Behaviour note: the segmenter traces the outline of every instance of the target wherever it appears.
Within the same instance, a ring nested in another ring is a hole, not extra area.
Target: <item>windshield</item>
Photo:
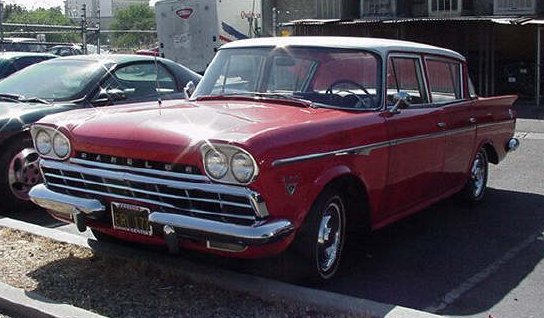
[[[26,98],[38,98],[50,101],[63,101],[72,100],[84,96],[87,85],[106,72],[105,66],[99,61],[71,60],[60,60],[54,59],[49,61],[32,65],[0,81],[0,94],[10,94],[19,95]]]
[[[374,54],[365,51],[329,48],[286,47],[282,48],[240,48],[220,50],[207,70],[192,96],[192,100],[212,96],[225,96],[238,95],[276,98],[281,96],[306,100],[325,107],[353,109],[372,109],[380,106],[380,65],[378,57]]]

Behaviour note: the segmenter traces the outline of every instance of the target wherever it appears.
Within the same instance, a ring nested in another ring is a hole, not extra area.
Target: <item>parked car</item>
[[[465,58],[451,50],[415,43],[381,39],[328,37],[290,37],[242,40],[225,45],[219,51],[189,101],[112,108],[100,113],[90,110],[48,116],[32,126],[32,134],[41,162],[45,182],[32,188],[30,198],[62,221],[75,223],[80,231],[90,227],[98,239],[119,239],[154,244],[164,244],[174,253],[181,247],[240,258],[264,257],[281,253],[298,259],[294,266],[304,266],[315,278],[328,279],[335,274],[343,254],[347,231],[360,234],[383,227],[459,192],[466,202],[478,204],[485,196],[489,162],[496,164],[520,144],[514,136],[515,120],[512,105],[517,96],[478,98],[471,91]]]
[[[82,56],[59,57],[29,67],[0,81],[0,166],[0,211],[14,210],[25,207],[24,202],[28,202],[28,190],[41,180],[38,168],[38,157],[33,149],[28,129],[29,125],[46,115],[81,108],[93,108],[96,112],[97,107],[146,101],[179,98],[184,98],[183,88],[188,81],[199,81],[201,76],[178,64],[165,59],[155,59],[150,57],[131,55]]]
[[[83,53],[81,47],[76,45],[57,45],[47,49],[46,52],[52,54],[59,56],[61,56],[82,55]]]
[[[8,37],[2,39],[4,40],[0,42],[1,46],[0,47],[0,51],[6,51],[29,52],[44,52],[46,48],[45,44],[34,38],[16,37]]]
[[[159,56],[159,47],[157,46],[152,48],[146,49],[140,49],[135,51],[135,54],[140,55],[157,56]]]
[[[7,76],[31,65],[37,63],[57,57],[57,56],[51,54],[43,53],[21,52],[2,52],[0,55],[0,79],[7,77]]]

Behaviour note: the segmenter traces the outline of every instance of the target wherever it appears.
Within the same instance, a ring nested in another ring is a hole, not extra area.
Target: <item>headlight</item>
[[[64,158],[69,154],[70,150],[70,144],[67,138],[63,135],[59,133],[56,133],[53,139],[53,150],[57,156],[61,158],[61,159]]]
[[[35,141],[36,150],[37,150],[39,154],[44,155],[46,155],[50,153],[52,148],[52,142],[51,137],[47,131],[42,129],[36,134]]]
[[[58,128],[37,124],[31,126],[30,132],[34,143],[35,148],[39,155],[45,158],[60,160],[64,160],[70,155],[71,147],[70,141],[66,135],[64,135]]]
[[[224,177],[228,171],[228,161],[226,155],[219,151],[214,149],[210,149],[210,150],[206,152],[205,159],[205,166],[206,170],[212,177],[216,179],[220,179]]]
[[[204,167],[207,175],[213,180],[225,183],[234,184],[247,184],[253,181],[258,174],[258,166],[252,155],[245,150],[237,146],[226,144],[221,144],[216,143],[212,144],[205,144],[200,148]]]
[[[242,183],[247,183],[253,178],[255,169],[253,162],[249,155],[242,152],[237,152],[239,153],[234,154],[231,161],[231,165],[232,173],[236,180]]]

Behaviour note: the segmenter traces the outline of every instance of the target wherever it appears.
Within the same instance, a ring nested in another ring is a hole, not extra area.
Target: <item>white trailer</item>
[[[259,36],[262,25],[262,11],[261,0],[161,0],[155,3],[156,21],[160,55],[184,65],[202,74],[220,46],[225,43],[241,39]]]

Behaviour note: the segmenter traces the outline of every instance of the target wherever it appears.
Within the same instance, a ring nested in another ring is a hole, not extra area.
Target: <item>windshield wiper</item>
[[[17,102],[28,102],[35,103],[49,104],[51,103],[46,100],[41,98],[36,97],[32,97],[26,98],[25,96],[18,94],[4,93],[0,93],[0,98],[1,100]]]
[[[207,95],[196,97],[196,100],[218,100],[226,98],[241,98],[239,97],[246,98],[265,98],[287,100],[302,105],[306,107],[317,108],[317,106],[311,101],[284,94],[278,93],[251,92],[239,92],[237,93],[233,93],[218,95]]]
[[[28,102],[35,103],[50,104],[50,102],[44,99],[36,97],[32,97],[26,98],[23,98],[25,97],[17,99],[21,102]]]
[[[20,102],[20,99],[24,97],[22,95],[5,93],[0,93],[0,99],[6,101],[16,102]]]
[[[297,103],[302,104],[307,107],[315,108],[317,107],[312,101],[296,97],[289,95],[278,93],[266,93],[256,92],[251,94],[258,97],[277,99],[280,99],[292,101]]]

